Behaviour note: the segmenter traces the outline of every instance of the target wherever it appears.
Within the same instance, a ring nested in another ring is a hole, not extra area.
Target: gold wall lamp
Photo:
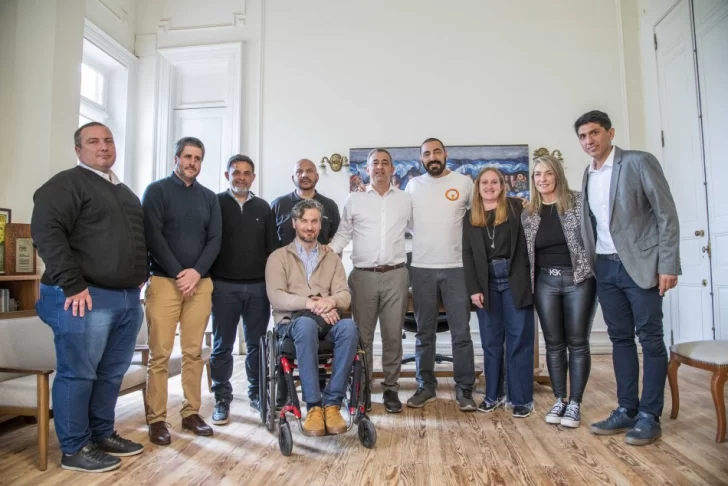
[[[533,159],[543,156],[549,155],[554,157],[559,160],[563,164],[564,162],[561,150],[556,149],[551,152],[545,147],[542,147],[535,150],[533,154]]]
[[[320,167],[324,173],[326,170],[326,164],[328,163],[330,167],[334,172],[338,172],[344,167],[349,167],[349,163],[348,158],[337,153],[333,153],[330,158],[325,156],[321,160]]]

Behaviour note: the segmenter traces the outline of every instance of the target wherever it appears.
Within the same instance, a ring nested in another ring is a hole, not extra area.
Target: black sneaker
[[[115,432],[103,441],[96,444],[100,450],[108,454],[115,456],[123,457],[136,455],[143,452],[143,445],[121,437]]]
[[[62,454],[61,465],[63,469],[82,472],[92,472],[97,473],[111,471],[117,469],[121,464],[121,459],[110,455],[102,451],[93,443],[89,441],[83,448],[73,455]]]
[[[661,426],[658,420],[653,415],[643,412],[639,412],[634,426],[626,433],[625,441],[627,444],[640,446],[649,444],[661,437]]]
[[[217,400],[215,406],[212,416],[212,425],[223,425],[228,424],[229,420],[229,414],[230,402],[226,400]]]
[[[392,390],[384,390],[383,395],[383,402],[385,409],[389,413],[400,413],[402,410],[402,404],[400,400],[396,391]]]
[[[477,408],[476,404],[472,396],[472,391],[470,388],[464,389],[456,388],[456,401],[458,402],[458,406],[461,411],[475,411]]]
[[[495,401],[491,402],[486,399],[484,399],[478,407],[478,411],[488,413],[492,412],[505,404],[505,400],[502,398]]]
[[[575,428],[580,425],[580,404],[575,401],[571,401],[566,407],[563,417],[561,419],[561,425],[565,427]]]
[[[249,405],[251,410],[258,412],[260,412],[260,401],[258,396],[254,396],[249,398]]]
[[[545,421],[550,424],[562,424],[562,418],[566,410],[567,406],[561,399],[557,399],[557,400],[545,417]]]
[[[407,404],[408,407],[417,408],[422,408],[426,404],[432,401],[436,400],[436,394],[434,390],[430,390],[423,387],[418,387],[414,395],[408,399]]]
[[[517,418],[524,418],[528,417],[531,413],[532,409],[532,407],[523,405],[517,405],[513,407],[512,417]]]

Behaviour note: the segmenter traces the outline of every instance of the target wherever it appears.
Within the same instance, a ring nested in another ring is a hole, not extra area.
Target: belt
[[[361,268],[363,267],[356,267],[357,271],[358,270],[368,271],[378,273],[384,273],[393,270],[405,267],[405,262],[393,265],[382,265],[375,267]]]
[[[616,261],[621,261],[618,254],[616,253],[612,253],[614,254],[598,254],[597,257],[599,258],[611,260]]]
[[[540,266],[536,269],[542,274],[546,274],[552,276],[573,276],[573,267],[542,267]]]

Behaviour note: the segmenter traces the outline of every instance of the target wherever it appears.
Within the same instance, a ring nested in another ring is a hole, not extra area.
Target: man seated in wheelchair
[[[332,252],[325,252],[319,245],[317,238],[321,228],[324,210],[322,204],[313,199],[303,199],[292,208],[292,221],[296,234],[295,240],[290,244],[273,252],[267,262],[265,276],[268,297],[271,303],[279,337],[287,336],[294,340],[303,400],[306,404],[307,412],[303,428],[305,435],[316,436],[345,433],[348,427],[340,413],[358,343],[358,330],[352,319],[341,319],[340,314],[349,307],[351,299],[343,265],[339,257]],[[320,339],[325,339],[333,343],[333,360],[331,379],[321,394],[319,382],[318,349]]]

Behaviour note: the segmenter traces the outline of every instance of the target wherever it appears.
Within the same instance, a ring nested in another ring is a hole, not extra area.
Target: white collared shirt
[[[229,196],[233,198],[238,204],[240,207],[242,213],[244,206],[245,202],[246,203],[256,196],[254,194],[252,191],[248,191],[248,194],[245,200],[246,201],[240,202],[240,201],[234,194],[231,189],[227,188],[229,189],[227,191]]]
[[[350,193],[343,208],[340,225],[329,247],[339,254],[353,238],[352,260],[355,267],[368,268],[384,265],[394,265],[406,262],[405,234],[412,212],[412,205],[410,195],[396,188],[391,188],[382,196],[371,185],[366,187],[366,192],[358,192]]]
[[[102,172],[87,165],[79,161],[78,164],[82,167],[93,172],[115,185],[121,184],[121,182],[111,169],[108,173]]]
[[[589,168],[588,183],[588,194],[589,206],[596,219],[597,225],[597,235],[596,250],[597,254],[616,254],[617,250],[614,244],[610,230],[611,213],[610,200],[610,190],[615,151],[613,146],[610,154],[600,169],[595,169],[596,163],[593,159]]]

